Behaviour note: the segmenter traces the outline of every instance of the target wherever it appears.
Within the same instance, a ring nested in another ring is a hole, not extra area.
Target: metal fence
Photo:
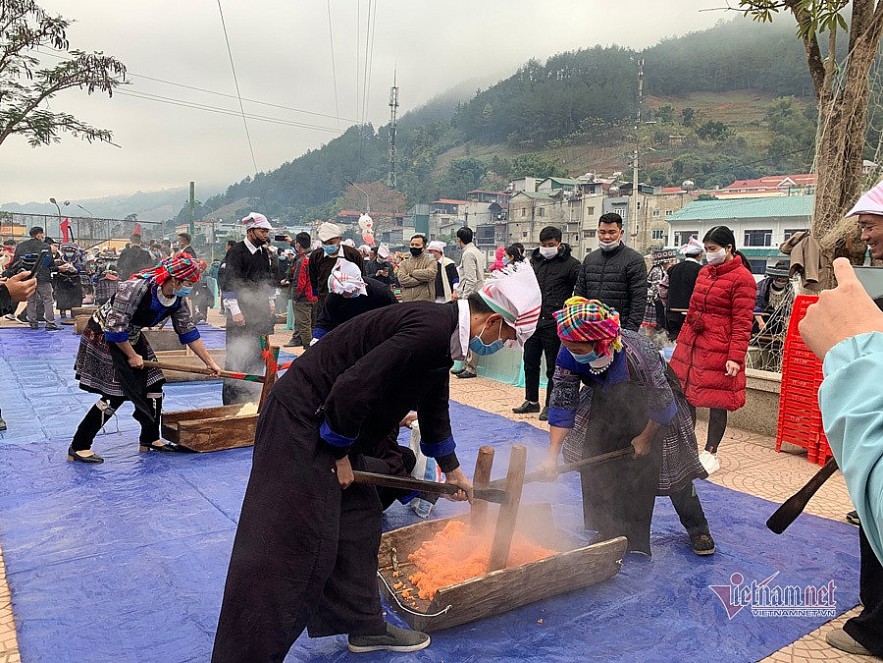
[[[119,219],[88,216],[64,216],[0,211],[0,241],[13,239],[18,242],[28,239],[30,228],[37,226],[44,228],[46,236],[60,242],[63,236],[61,225],[66,218],[70,223],[70,232],[74,240],[84,249],[99,247],[118,250],[123,247],[137,227],[140,227],[142,237],[145,242],[155,239],[160,240],[163,236],[163,222],[139,221],[135,219]]]

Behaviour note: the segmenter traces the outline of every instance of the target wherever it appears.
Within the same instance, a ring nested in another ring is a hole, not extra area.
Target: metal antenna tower
[[[390,90],[390,99],[389,103],[390,111],[389,138],[389,163],[388,186],[393,189],[397,189],[396,160],[397,153],[396,148],[397,116],[398,100],[398,88],[396,82],[396,74],[394,71],[394,83]]]

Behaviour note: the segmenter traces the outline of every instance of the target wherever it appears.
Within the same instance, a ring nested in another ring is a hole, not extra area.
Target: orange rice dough
[[[470,536],[467,532],[467,524],[461,521],[451,521],[431,539],[426,541],[413,553],[408,556],[419,569],[408,578],[418,588],[420,599],[431,600],[439,588],[454,584],[487,574],[492,540],[486,536]],[[538,546],[516,533],[513,539],[506,567],[510,568],[556,555],[556,551]]]

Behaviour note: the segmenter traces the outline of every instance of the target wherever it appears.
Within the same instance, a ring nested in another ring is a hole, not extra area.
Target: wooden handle
[[[628,447],[559,466],[558,471],[559,474],[575,471],[591,466],[625,457],[631,457],[634,453],[634,447],[630,445]],[[546,474],[540,471],[535,471],[525,475],[524,479],[524,483],[528,483],[546,480]],[[505,486],[506,479],[499,479],[489,483],[487,487],[499,488]]]
[[[461,489],[454,484],[426,481],[413,478],[380,474],[362,471],[353,471],[354,479],[356,483],[428,493],[455,495]],[[508,493],[504,490],[491,488],[475,489],[474,494],[475,498],[498,503],[505,503],[508,499]]]
[[[164,370],[193,373],[213,376],[214,374],[211,370],[206,367],[201,367],[185,364],[179,364],[167,362],[151,361],[144,361],[144,368],[155,368]],[[264,382],[264,376],[235,373],[221,370],[217,376],[224,378],[235,379],[258,382]]]
[[[838,468],[836,461],[832,456],[826,463],[802,488],[779,507],[766,522],[767,527],[775,533],[780,534],[789,527],[805,508],[810,499],[833,474]]]

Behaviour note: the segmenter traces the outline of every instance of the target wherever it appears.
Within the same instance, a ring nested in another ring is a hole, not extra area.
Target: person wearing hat
[[[650,527],[656,494],[670,496],[697,556],[714,554],[715,546],[692,480],[708,476],[699,461],[691,413],[674,373],[668,368],[653,344],[642,333],[621,328],[619,313],[599,301],[572,296],[554,316],[562,346],[557,359],[549,412],[550,452],[542,468],[549,480],[558,476],[557,459],[563,448],[564,460],[571,462],[634,446],[634,455],[583,470],[581,476],[585,528],[598,532],[592,542],[626,535],[630,551],[650,554]]]
[[[356,316],[381,307],[399,303],[388,287],[373,279],[363,279],[361,273],[356,265],[347,261],[338,261],[331,273],[328,286],[330,292],[318,314],[317,322],[313,329],[311,345],[340,325]]]
[[[38,308],[42,306],[44,318],[46,322],[45,331],[56,331],[60,329],[55,322],[53,302],[53,291],[51,281],[53,266],[50,260],[44,260],[36,271],[37,288],[28,300],[26,317],[32,329],[38,329]],[[30,239],[20,243],[16,248],[13,256],[12,265],[23,264],[35,265],[37,257],[45,250],[50,250],[50,246],[46,239],[44,228],[35,225],[29,231]]]
[[[375,280],[383,284],[387,287],[391,287],[395,280],[395,272],[393,266],[388,262],[389,254],[389,250],[386,246],[382,245],[370,247],[369,259],[365,264],[365,276],[369,279]]]
[[[761,335],[768,340],[773,339],[783,341],[786,333],[794,298],[794,290],[790,287],[789,268],[789,260],[780,260],[775,265],[766,267],[765,278],[757,285],[757,294],[755,302],[753,335]]]
[[[217,375],[221,370],[208,353],[183,299],[204,268],[204,264],[187,257],[175,257],[163,261],[158,267],[141,272],[119,285],[117,292],[93,314],[82,334],[74,366],[80,389],[99,395],[99,401],[90,408],[78,427],[68,450],[67,460],[90,464],[102,463],[104,459],[90,450],[95,436],[124,401],[130,400],[136,408],[132,416],[142,425],[139,440],[141,451],[178,451],[177,445],[163,442],[160,436],[164,375],[158,368],[144,368],[144,360],[156,361],[156,357],[141,329],[153,327],[170,318],[182,345],[188,345],[210,370]]]
[[[356,264],[361,272],[364,273],[364,260],[358,250],[342,243],[340,227],[336,223],[325,222],[318,228],[318,235],[321,245],[309,255],[308,273],[314,293],[318,298],[319,308],[323,304],[329,292],[327,288],[328,278],[339,257]]]
[[[441,241],[436,240],[430,242],[427,248],[427,252],[435,259],[438,265],[435,283],[436,303],[443,303],[451,301],[453,292],[454,292],[459,281],[459,276],[455,262],[444,255],[445,243]]]
[[[262,359],[260,339],[273,333],[276,316],[275,309],[275,288],[276,280],[267,246],[272,226],[264,215],[253,212],[242,219],[246,229],[246,237],[231,248],[225,257],[223,281],[220,285],[226,314],[226,352],[225,369],[233,372],[262,373],[264,366]],[[224,381],[222,396],[224,405],[256,402],[261,390],[261,384],[228,379]]]
[[[376,579],[381,531],[381,504],[374,486],[353,483],[352,469],[365,469],[364,457],[376,457],[390,431],[415,409],[421,426],[421,452],[437,461],[448,482],[460,488],[458,499],[471,498],[472,487],[457,458],[449,413],[449,371],[454,359],[463,358],[468,347],[480,354],[492,354],[508,343],[522,344],[534,332],[542,300],[533,271],[529,267],[492,279],[467,299],[440,305],[430,302],[413,302],[372,310],[338,326],[303,354],[273,387],[258,419],[252,467],[233,546],[212,659],[213,663],[250,663],[254,661],[281,661],[305,627],[312,638],[346,633],[351,652],[393,651],[412,652],[429,646],[429,635],[385,624]]]
[[[697,237],[692,236],[687,243],[680,247],[679,253],[686,257],[683,261],[669,268],[660,286],[660,295],[665,301],[666,328],[669,340],[676,341],[684,322],[689,306],[690,299],[700,270],[702,266],[701,257],[704,251],[704,245],[699,242]]]

